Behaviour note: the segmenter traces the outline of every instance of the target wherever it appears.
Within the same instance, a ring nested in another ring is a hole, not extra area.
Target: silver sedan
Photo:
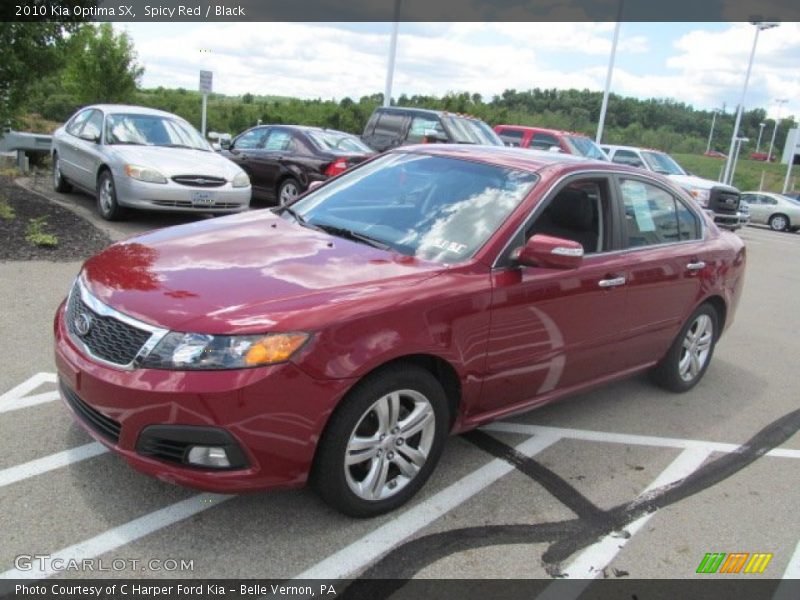
[[[97,196],[97,210],[104,219],[113,220],[121,218],[126,208],[137,208],[149,210],[230,213],[246,210],[250,204],[251,186],[247,174],[233,162],[213,151],[199,133],[185,120],[171,113],[142,107],[119,105],[93,105],[80,110],[54,133],[52,154],[54,188],[59,192],[68,192],[74,186]]]
[[[756,223],[765,224],[775,231],[797,231],[800,227],[800,201],[777,193],[752,191],[742,192],[741,200],[748,204],[750,215],[750,223]]]

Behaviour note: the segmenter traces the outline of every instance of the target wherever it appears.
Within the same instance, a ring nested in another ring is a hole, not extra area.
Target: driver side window
[[[267,128],[256,128],[245,132],[235,139],[233,146],[237,149],[245,150],[248,149],[255,149],[261,147],[263,141],[267,132]]]

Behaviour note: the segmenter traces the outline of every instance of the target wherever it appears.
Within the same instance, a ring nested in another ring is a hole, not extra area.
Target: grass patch
[[[5,199],[0,199],[0,219],[7,220],[11,220],[15,218],[16,214],[13,208],[9,205]]]
[[[786,166],[779,163],[767,163],[763,161],[756,161],[740,158],[737,164],[733,185],[743,191],[758,191],[763,172],[764,179],[763,190],[778,193],[782,192],[786,170]],[[684,169],[704,178],[718,181],[725,164],[725,160],[693,154],[673,154],[674,158]],[[800,174],[795,166],[793,174],[790,178],[790,187]]]
[[[30,218],[26,231],[25,239],[32,245],[44,247],[55,247],[58,243],[58,237],[45,231],[47,224],[47,217]]]

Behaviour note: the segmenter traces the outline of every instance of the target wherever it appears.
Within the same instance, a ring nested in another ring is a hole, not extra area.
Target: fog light
[[[219,468],[226,468],[231,466],[225,448],[221,447],[199,446],[193,446],[188,453],[188,462],[195,465],[205,466]]]

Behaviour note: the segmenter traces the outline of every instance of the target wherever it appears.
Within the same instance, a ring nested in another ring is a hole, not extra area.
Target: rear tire
[[[97,190],[96,194],[98,212],[103,219],[110,221],[114,221],[123,218],[124,214],[124,209],[118,204],[117,199],[115,183],[111,172],[107,170],[103,170],[98,177]]]
[[[413,365],[396,365],[378,371],[366,377],[351,390],[333,414],[320,441],[310,480],[313,487],[324,501],[336,510],[353,517],[372,517],[394,510],[412,498],[428,479],[438,461],[449,430],[450,417],[447,399],[441,384],[430,372]]]
[[[299,183],[296,179],[289,177],[281,182],[277,191],[278,204],[281,206],[285,206],[292,203],[301,193],[301,187]]]
[[[789,228],[790,222],[787,216],[782,214],[775,214],[770,217],[768,221],[770,228],[774,231],[787,231]]]
[[[667,390],[678,393],[687,391],[696,385],[703,377],[712,358],[716,342],[719,336],[718,327],[719,319],[715,308],[707,303],[700,306],[687,320],[667,353],[657,365],[650,372],[651,377],[655,383]]]
[[[72,186],[64,178],[60,168],[60,159],[57,153],[53,153],[53,178],[54,190],[59,193],[68,193],[72,190]]]

